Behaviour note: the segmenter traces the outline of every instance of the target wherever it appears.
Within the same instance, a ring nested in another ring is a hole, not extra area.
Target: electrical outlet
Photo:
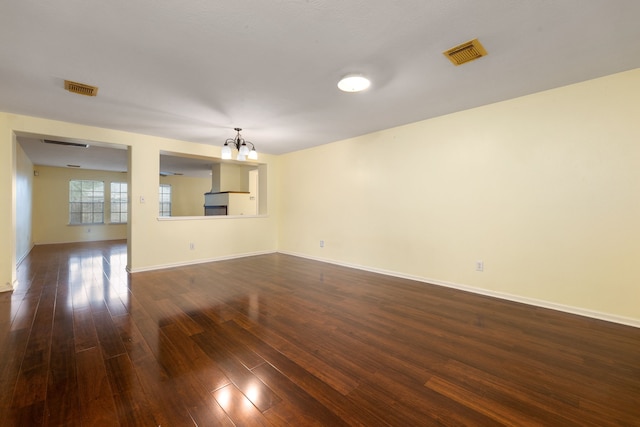
[[[477,261],[476,260],[475,269],[477,271],[482,272],[484,269],[484,262],[481,260]]]
[[[320,240],[320,243],[319,244],[321,248],[323,248],[325,244],[324,240]]]
[[[195,245],[192,241],[189,245],[190,250],[195,250]]]

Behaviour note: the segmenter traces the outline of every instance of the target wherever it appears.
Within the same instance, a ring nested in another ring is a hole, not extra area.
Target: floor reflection
[[[98,249],[90,250],[80,248],[75,252],[70,253],[68,257],[66,282],[58,284],[67,286],[69,290],[66,303],[68,308],[82,308],[90,306],[95,307],[104,303],[109,307],[122,306],[124,312],[128,312],[130,304],[129,285],[129,276],[126,271],[127,255],[125,245],[116,245],[105,250]]]
[[[570,425],[557,417],[563,410],[588,425],[633,425],[640,415],[634,396],[640,385],[633,373],[637,363],[639,335],[636,329],[491,299],[486,297],[277,254],[159,270],[127,275],[126,243],[98,242],[36,247],[19,268],[20,284],[14,292],[0,293],[0,426],[91,425],[187,426],[196,425],[424,425],[425,416],[432,416],[426,424],[491,425],[500,423],[477,411],[477,396],[504,419],[529,421],[503,404],[510,399],[509,390],[550,390],[562,378],[562,390],[555,388],[558,405],[525,397],[516,405],[543,425]],[[599,409],[597,413],[564,404],[577,399]],[[516,369],[506,378],[497,377],[505,359]],[[585,377],[598,383],[584,388]],[[470,392],[468,403],[457,399]],[[478,327],[476,318],[490,319]]]

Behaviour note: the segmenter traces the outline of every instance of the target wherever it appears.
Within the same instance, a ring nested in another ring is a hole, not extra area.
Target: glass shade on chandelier
[[[227,160],[232,159],[232,153],[234,147],[238,152],[236,160],[240,161],[253,160],[258,160],[258,155],[253,143],[244,139],[240,134],[241,128],[234,128],[237,133],[236,137],[227,139],[224,144],[221,151],[221,158]],[[251,150],[249,147],[250,144]]]

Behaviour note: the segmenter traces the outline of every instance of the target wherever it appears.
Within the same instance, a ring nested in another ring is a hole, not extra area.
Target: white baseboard
[[[18,280],[15,280],[12,284],[8,283],[8,282],[2,285],[0,285],[0,293],[5,292],[10,292],[14,290],[18,285]]]
[[[227,256],[210,258],[186,261],[182,262],[158,265],[151,266],[132,269],[127,265],[126,271],[130,273],[135,273],[158,270],[193,265],[211,262],[223,261],[228,260],[253,256],[275,253],[275,251],[258,251],[256,252],[246,253]]]
[[[578,307],[565,305],[552,302],[495,291],[459,284],[410,275],[398,272],[374,268],[327,259],[286,251],[277,251],[280,253],[356,269],[426,283],[474,293],[501,299],[554,310],[591,318],[625,325],[640,328],[640,319],[631,318]]]
[[[21,256],[17,259],[16,264],[17,266],[21,266],[20,265],[33,249],[35,246],[35,244],[31,244],[30,248]]]
[[[50,242],[34,242],[33,246],[57,245],[62,244],[90,243],[103,242],[112,242],[121,241],[126,242],[128,238],[100,238],[89,240],[69,240]]]

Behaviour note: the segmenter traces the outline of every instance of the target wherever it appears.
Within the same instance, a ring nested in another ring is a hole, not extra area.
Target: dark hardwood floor
[[[477,426],[507,425],[520,426],[640,426],[640,329],[590,319],[458,291],[278,254],[127,275],[125,242],[37,246],[19,267],[19,289],[0,295],[0,426],[347,426],[427,426],[434,425]]]

